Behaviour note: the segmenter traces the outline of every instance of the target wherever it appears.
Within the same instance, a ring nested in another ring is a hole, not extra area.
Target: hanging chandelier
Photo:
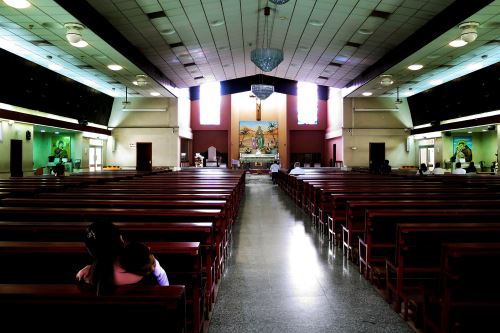
[[[261,46],[256,48],[251,51],[251,61],[260,69],[265,72],[269,72],[276,68],[283,60],[283,50],[269,47],[270,43],[271,34],[269,30],[268,22],[268,18],[270,14],[270,7],[264,7],[264,13],[265,17],[263,34]],[[258,23],[257,32],[257,46],[259,45],[258,41],[259,33],[259,25]]]
[[[251,90],[254,95],[261,100],[263,100],[269,97],[274,91],[274,87],[273,85],[259,84],[252,84],[251,86]]]

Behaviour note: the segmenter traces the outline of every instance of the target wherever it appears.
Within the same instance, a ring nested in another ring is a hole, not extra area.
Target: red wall
[[[217,150],[221,152],[228,153],[228,143],[230,139],[228,135],[228,131],[220,130],[208,130],[203,131],[193,131],[193,154],[198,152],[199,153],[207,151],[210,146],[214,146]]]
[[[333,144],[336,144],[336,160],[339,161],[343,161],[343,138],[341,137],[337,137],[332,139],[326,140],[325,146],[326,152],[326,161],[329,166],[330,160],[333,160]]]
[[[200,107],[199,100],[191,101],[191,128],[193,132],[193,156],[194,153],[207,151],[208,147],[215,146],[218,151],[228,153],[228,157],[229,159],[231,130],[231,95],[223,95],[221,98],[221,117],[219,125],[200,125],[200,115],[199,117]]]
[[[290,151],[292,153],[323,153],[324,145],[324,131],[290,131],[289,141]]]

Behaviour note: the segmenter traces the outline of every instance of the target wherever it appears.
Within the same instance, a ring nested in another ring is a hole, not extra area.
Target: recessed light
[[[88,43],[86,41],[82,40],[78,41],[80,42],[74,43],[69,43],[72,45],[76,47],[81,48],[88,46]]]
[[[487,129],[482,129],[482,132],[487,132]]]
[[[443,83],[443,81],[439,79],[435,80],[430,81],[430,84],[435,86],[439,85]]]
[[[132,81],[133,84],[137,86],[139,85],[137,81]]]
[[[122,68],[123,70],[123,67],[119,65],[115,64],[111,64],[107,66],[110,70],[117,71],[121,70]]]
[[[27,8],[31,6],[30,2],[26,0],[4,0],[5,3],[10,6],[18,9],[22,9]]]
[[[156,96],[154,97],[160,96],[160,93],[156,92],[150,92],[151,97],[152,96]]]
[[[42,128],[41,132],[44,133],[47,131],[43,129]]]
[[[61,133],[57,131],[53,133],[57,135]]]
[[[210,24],[212,27],[216,27],[220,26],[224,24],[224,20],[213,20],[215,21],[211,21]]]
[[[159,34],[166,35],[171,35],[175,33],[176,31],[174,29],[170,28],[166,29],[163,29],[159,31],[161,33]]]
[[[282,20],[286,20],[289,18],[285,16],[280,16],[279,19]]]
[[[408,69],[412,70],[413,71],[419,70],[423,68],[423,65],[419,64],[414,64],[409,66],[408,65]]]
[[[361,28],[363,29],[359,29],[358,32],[360,34],[365,35],[369,35],[373,34],[373,30],[369,29]]]
[[[473,132],[471,131],[467,131],[468,134],[471,134]]]
[[[456,48],[465,46],[467,43],[467,42],[461,39],[457,39],[452,41],[449,43],[449,46],[454,47]]]
[[[51,63],[50,65],[49,63],[49,67],[48,65],[49,69],[50,69],[54,71],[58,71],[62,69],[63,67],[57,64],[53,63]]]
[[[363,92],[362,95],[365,96],[370,96],[374,93],[370,92]]]
[[[309,24],[313,26],[319,27],[324,25],[324,22],[323,21],[315,20],[311,20],[310,19]]]

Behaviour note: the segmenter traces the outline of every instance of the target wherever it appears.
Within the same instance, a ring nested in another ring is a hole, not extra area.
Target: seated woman
[[[464,170],[466,170],[466,173],[475,173],[477,172],[476,168],[474,164],[474,162],[470,162],[468,167]]]

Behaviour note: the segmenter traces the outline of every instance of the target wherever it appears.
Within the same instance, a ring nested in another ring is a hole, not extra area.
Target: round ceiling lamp
[[[460,39],[468,43],[475,41],[478,35],[477,30],[478,26],[479,28],[479,23],[477,22],[464,22],[459,25],[459,28],[462,29]]]
[[[388,75],[381,75],[380,78],[380,84],[383,86],[389,86],[393,84],[394,82],[392,78],[392,75],[386,74]]]

